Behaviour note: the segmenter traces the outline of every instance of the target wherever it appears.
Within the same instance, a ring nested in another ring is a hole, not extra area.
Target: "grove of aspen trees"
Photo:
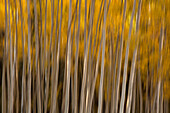
[[[170,113],[170,0],[0,0],[0,113]]]

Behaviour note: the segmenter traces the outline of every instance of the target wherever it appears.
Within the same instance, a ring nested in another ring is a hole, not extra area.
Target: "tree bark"
[[[109,50],[110,48],[109,54],[110,52],[110,59],[109,57],[110,63],[109,67],[110,66],[109,70],[109,74],[107,78],[107,95],[106,106],[105,113],[108,113],[109,112],[110,100],[109,101],[110,92],[111,80],[111,76],[113,72],[112,70],[113,66],[113,43],[112,39],[113,41],[112,37],[113,38],[111,35],[110,40],[110,46]]]
[[[67,56],[68,54],[67,59],[67,77],[66,90],[66,94],[65,99],[66,97],[65,102],[65,108],[64,113],[68,113],[69,105],[69,97],[70,83],[70,72],[71,60],[70,62],[71,58],[71,22],[72,8],[72,0],[70,0],[69,3],[69,13],[68,28],[68,45]]]
[[[79,6],[78,21],[78,29],[77,34],[75,39],[76,45],[76,52],[75,61],[75,65],[74,80],[74,93],[75,91],[74,100],[74,113],[77,113],[78,111],[77,105],[78,107],[77,103],[77,99],[78,101],[77,96],[77,77],[78,65],[78,61],[79,47],[79,42],[80,28],[80,23],[81,9],[81,0],[79,0]]]
[[[127,75],[128,61],[129,51],[129,47],[131,36],[132,27],[133,23],[132,25],[133,19],[133,17],[135,12],[136,0],[134,0],[133,9],[131,17],[130,26],[128,37],[127,45],[126,50],[125,58],[124,69],[123,76],[122,91],[121,96],[120,109],[119,113],[123,113],[124,111],[124,106],[125,102],[124,104],[125,100],[126,86],[127,79]],[[126,4],[126,0],[125,0],[125,4]],[[133,53],[136,54],[136,52]]]
[[[6,46],[8,35],[8,31],[6,30],[8,30],[7,15],[7,0],[5,0],[5,41],[4,45],[3,58],[3,65],[2,80],[2,113],[6,113],[6,106],[7,108],[6,101],[7,101],[6,96],[6,85],[5,78],[6,64]]]
[[[99,100],[98,109],[98,113],[101,113],[102,111],[103,96],[103,87],[104,73],[104,64],[105,52],[105,48],[106,34],[106,0],[104,2],[104,13],[103,24],[104,22],[103,28],[102,35],[103,33],[102,37],[103,35],[103,41],[102,50],[102,54],[101,69],[100,83],[99,88],[99,95],[98,102]]]
[[[116,101],[117,99],[115,95],[115,90],[116,92],[115,88],[115,84],[116,80],[115,82],[116,70],[118,55],[118,49],[119,35],[119,29],[118,31],[117,38],[115,51],[114,62],[113,76],[112,89],[111,102],[111,113],[114,113],[115,111],[116,106],[117,108],[117,102]]]
[[[119,112],[118,111],[118,105],[119,95],[120,81],[121,68],[122,56],[123,46],[123,42],[124,28],[125,21],[126,9],[126,0],[125,0],[123,14],[123,15],[122,30],[120,42],[120,47],[118,61],[118,72],[117,77],[116,90],[115,88],[116,94],[115,96],[116,100],[115,109],[115,113]]]
[[[26,65],[25,58],[25,49],[24,51],[25,43],[25,39],[23,35],[23,22],[22,11],[21,0],[19,1],[20,5],[20,10],[21,24],[21,29],[22,43],[22,47],[23,61],[22,76],[22,89],[21,104],[21,113],[26,112],[25,110],[27,109],[24,109],[24,104],[26,107],[26,87],[25,72],[25,63]]]
[[[135,76],[134,80],[133,89],[133,95],[132,93],[133,97],[133,102],[132,109],[132,113],[135,113],[136,107],[136,98],[137,100],[136,96],[136,92],[137,86],[136,88],[137,84],[136,86],[136,80],[137,76],[136,78],[136,73],[135,71],[135,75],[134,78]]]
[[[80,104],[80,109],[79,113],[83,113],[84,103],[84,99],[85,95],[84,97],[86,82],[87,70],[87,66],[88,52],[89,43],[90,39],[88,38],[91,38],[92,27],[93,13],[91,13],[90,14],[90,18],[89,27],[89,31],[87,40],[87,44],[85,45],[84,43],[85,47],[84,61],[83,72],[83,76],[81,89]],[[94,4],[95,0],[93,0],[92,3],[91,7],[91,11],[94,12],[92,10],[93,8],[92,7],[94,7]],[[86,40],[85,36],[84,39],[85,40]],[[87,27],[83,28],[86,29],[86,28]]]
[[[26,102],[28,102],[27,107],[27,113],[31,113],[31,55],[30,51],[31,43],[31,24],[30,9],[30,2],[31,1],[27,0],[27,6],[28,20],[28,74],[27,89],[28,89],[27,96],[28,101]]]
[[[92,72],[91,68],[92,56],[91,56],[92,42],[92,33],[91,31],[90,37],[87,38],[90,38],[90,43],[89,52],[88,57],[89,55],[88,61],[87,65],[88,63],[87,77],[87,79],[86,84],[87,82],[86,91],[85,105],[85,109],[84,112],[86,113],[88,108],[88,104],[90,97],[89,99],[90,89],[92,76],[91,75],[91,70]],[[94,11],[94,7],[95,1],[92,1],[91,8],[91,12],[90,12],[92,16],[92,20],[90,21],[92,21],[90,26],[92,27],[88,28],[92,30],[93,26],[93,21]],[[88,36],[89,36],[89,30],[88,32]]]
[[[44,58],[43,63],[43,70],[45,77],[45,92],[44,107],[44,113],[47,113],[47,109],[48,99],[48,93],[49,87],[48,86],[49,82],[48,81],[49,77],[47,75],[47,69],[45,65],[45,64],[47,61],[47,57],[46,53],[47,55],[46,48],[46,42],[47,44],[46,37],[46,28],[47,14],[47,0],[46,0],[45,11],[45,17],[44,32],[44,51],[43,60]],[[44,82],[44,78],[43,76],[43,80]]]
[[[53,101],[52,106],[52,113],[54,113],[55,112],[57,99],[56,97],[57,93],[58,80],[59,66],[59,61],[60,51],[60,47],[61,33],[62,19],[62,12],[63,4],[63,0],[61,0],[61,12],[60,19],[59,34],[58,41],[57,56],[57,64],[56,71],[55,75],[56,75],[54,79],[55,79],[54,86],[54,90],[53,94],[54,92],[53,96],[53,100],[52,103]],[[58,0],[58,4],[59,4],[59,0]],[[56,25],[57,27],[57,24]]]
[[[95,76],[93,80],[92,85],[91,91],[90,98],[89,106],[88,113],[91,113],[92,105],[93,99],[95,88],[96,81],[98,73],[99,62],[101,49],[102,42],[103,40],[102,41],[103,37],[102,37],[100,42],[99,51],[98,53],[96,66],[95,71]]]
[[[35,38],[36,44],[36,62],[35,60],[36,64],[36,80],[37,78],[36,83],[37,99],[38,113],[41,113],[41,109],[42,111],[41,106],[41,98],[40,83],[40,76],[39,63],[39,59],[38,61],[39,55],[39,46],[38,31],[38,26],[37,11],[36,0],[34,0],[34,10],[35,24],[34,23],[35,27],[35,36],[36,40]]]
[[[11,80],[10,78],[11,83],[10,84],[10,93],[8,92],[10,95],[10,99],[9,97],[10,101],[8,102],[11,102],[7,104],[9,104],[9,112],[12,113],[13,113],[13,104],[14,100],[13,102],[14,98],[13,100],[14,88],[14,82],[15,82],[14,78],[13,63],[13,54],[12,47],[13,49],[12,44],[11,29],[10,14],[10,0],[8,0],[8,16],[9,20],[8,18],[9,24],[9,31],[10,45],[10,74]]]

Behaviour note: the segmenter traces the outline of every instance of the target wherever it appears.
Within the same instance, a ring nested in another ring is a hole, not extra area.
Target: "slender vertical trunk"
[[[66,82],[67,78],[66,79],[67,69],[67,58],[68,54],[67,56],[68,44],[68,37],[67,39],[66,50],[65,61],[64,74],[63,87],[63,92],[62,97],[63,95],[62,100],[62,108],[61,109],[62,113],[64,113],[65,101],[66,85]]]
[[[73,40],[75,35],[75,44],[76,42],[75,28],[76,26],[77,21],[76,23],[77,19],[77,10],[78,4],[78,0],[76,0],[76,5],[74,13],[75,11],[75,15],[74,19],[75,17],[74,21],[73,32],[71,38],[72,36],[71,45],[71,59],[72,63],[74,58],[73,57]],[[71,104],[72,108],[72,113],[74,112],[74,106],[75,108],[74,102],[75,104],[75,98],[76,98],[78,97],[75,97],[74,92],[75,92],[74,89],[75,91],[74,86],[75,83],[73,79],[76,77],[74,76],[75,77],[71,76],[72,77],[71,80],[71,97],[72,95],[71,100],[71,102],[72,106]],[[76,62],[76,59],[75,60]]]
[[[137,90],[136,85],[136,73],[135,71],[135,75],[134,78],[135,76],[134,80],[133,89],[133,95],[132,93],[133,97],[133,102],[132,109],[132,113],[135,113],[136,105],[136,88]]]
[[[147,66],[147,77],[146,77],[146,95],[145,96],[146,96],[146,101],[145,101],[145,113],[149,113],[149,97],[148,97],[148,93],[150,92],[148,90],[149,89],[149,52],[148,52],[148,66]],[[149,51],[149,47],[148,47],[148,51]],[[148,45],[149,46],[149,45]]]
[[[36,85],[35,85],[37,81],[35,73],[34,69],[35,70],[34,64],[33,66],[32,69],[33,67],[32,75],[33,77],[32,78],[33,80],[33,84],[32,82],[33,86],[33,96],[34,94],[33,99],[33,113],[36,113],[37,111],[37,103],[38,105],[37,100],[38,102],[37,95],[37,89]],[[32,54],[33,62],[35,62],[35,58],[33,56]]]
[[[43,62],[43,68],[42,66],[43,69],[42,70],[45,76],[45,90],[44,105],[44,113],[48,112],[47,111],[48,97],[48,88],[47,85],[48,87],[47,83],[48,84],[47,80],[48,82],[47,71],[46,73],[47,69],[46,66],[44,66],[47,61],[47,57],[46,53],[47,55],[46,48],[46,28],[47,14],[47,0],[46,0],[45,9],[45,17],[44,32],[44,47]],[[44,81],[44,77],[43,75],[42,81]],[[42,86],[44,86],[44,82],[42,82]]]
[[[50,73],[49,71],[50,76],[49,74],[50,77],[51,74],[51,81],[49,79],[49,81],[51,84],[51,91],[50,100],[53,100],[54,89],[53,91],[54,87],[54,83],[55,81],[54,76],[56,63],[56,59],[55,60],[54,56],[57,57],[55,56],[56,54],[57,53],[54,54],[54,51],[51,50],[54,48],[51,48],[53,42],[52,38],[53,36],[54,22],[54,0],[51,0],[51,23],[53,28],[51,29],[50,40],[51,40],[50,43],[51,46],[50,47],[51,53],[50,53],[52,58],[51,61],[51,65],[50,63],[51,67],[50,65],[51,69],[50,67],[51,73],[50,75]],[[50,109],[50,113],[52,109],[52,108],[51,106]],[[56,18],[57,20],[58,23],[58,17]],[[58,24],[57,22],[56,24]]]
[[[31,1],[27,0],[27,6],[28,20],[28,80],[27,84],[28,82],[27,87],[27,92],[28,90],[27,97],[28,100],[27,103],[28,101],[27,106],[27,113],[31,113],[31,55],[30,51],[31,37],[31,24],[30,9],[30,2]]]
[[[102,0],[101,3],[99,12],[97,21],[95,35],[93,47],[92,58],[92,63],[94,58],[94,53],[96,42],[96,40],[98,32],[97,33],[98,29],[99,21],[102,9],[103,3],[104,0]],[[96,48],[98,47],[97,45]],[[99,27],[100,27],[100,26],[99,25]]]
[[[126,113],[130,113],[131,108],[132,94],[133,83],[134,85],[133,81],[134,83],[134,75],[136,62],[137,50],[137,46],[139,45],[137,45],[134,51],[133,56],[132,64],[131,69],[130,76],[130,80],[128,81],[130,81],[128,90],[128,94],[126,108]]]
[[[158,88],[156,87],[153,99],[152,107],[152,111],[150,112],[155,113],[156,112],[155,109],[157,96],[157,92]]]
[[[10,72],[11,82],[10,86],[11,84],[10,88],[11,86],[10,91],[10,101],[9,102],[11,103],[8,103],[10,108],[9,109],[10,113],[13,113],[13,101],[14,87],[14,80],[13,65],[13,57],[12,56],[13,54],[12,47],[13,49],[12,44],[11,30],[10,17],[10,0],[8,0],[8,16],[9,20],[8,18],[9,24],[9,31],[10,45]]]
[[[41,113],[41,102],[40,87],[40,76],[39,63],[38,59],[39,57],[39,43],[38,39],[39,41],[38,36],[38,26],[37,11],[36,0],[34,0],[34,10],[35,24],[35,34],[36,48],[36,62],[35,60],[36,64],[36,87],[37,91],[36,89],[37,93],[37,99],[38,113]]]
[[[83,113],[84,109],[84,99],[85,95],[84,97],[86,82],[87,70],[87,66],[88,52],[89,43],[90,39],[88,38],[91,38],[92,27],[93,13],[93,9],[95,0],[92,1],[91,10],[90,16],[89,29],[87,41],[87,45],[86,43],[85,48],[84,61],[83,72],[83,76],[81,89],[80,104],[80,111],[78,112]],[[86,39],[84,36],[85,40],[86,40]]]
[[[152,61],[152,65],[151,74],[151,79],[150,77],[151,81],[151,84],[150,82],[151,86],[150,85],[151,92],[150,90],[151,99],[152,100],[153,94],[153,86],[154,80],[153,82],[154,76],[154,59],[150,60]],[[152,45],[152,56],[154,54],[154,50],[153,41],[154,40],[153,38],[151,43]],[[151,100],[150,104],[150,113],[152,113],[152,102]]]
[[[96,81],[98,73],[99,61],[100,57],[101,47],[103,39],[103,38],[102,36],[100,43],[99,50],[97,58],[96,66],[95,71],[95,75],[93,80],[92,85],[91,91],[90,98],[89,106],[88,113],[91,113],[91,111],[93,99],[95,88]]]
[[[56,71],[55,76],[56,74],[55,78],[54,89],[54,93],[53,98],[54,96],[53,101],[52,107],[53,105],[52,109],[52,113],[54,113],[55,112],[57,99],[56,97],[57,93],[58,80],[59,66],[59,62],[60,50],[60,46],[61,34],[62,20],[62,14],[63,4],[63,0],[61,0],[61,10],[60,21],[59,32],[58,41],[57,56],[57,64]],[[59,0],[58,3],[59,5]]]
[[[137,56],[138,44],[138,40],[140,39],[137,39],[138,37],[138,33],[140,18],[141,4],[141,0],[139,0],[138,7],[138,12],[136,24],[136,32],[137,38],[136,36],[136,43],[137,43],[135,47],[135,50],[134,50],[132,63],[130,75],[130,80],[128,92],[127,104],[126,108],[126,112],[129,113],[130,113],[131,106],[132,96],[132,90],[134,79],[135,68]],[[136,2],[135,0],[134,5],[136,5],[135,1]]]
[[[79,0],[79,6],[78,21],[78,29],[75,41],[76,43],[76,51],[75,62],[75,66],[74,81],[74,93],[75,91],[74,100],[74,113],[77,113],[78,111],[78,107],[77,109],[78,104],[77,106],[77,99],[78,101],[77,96],[77,77],[78,65],[78,61],[79,47],[79,43],[80,29],[80,23],[81,9],[81,0]]]
[[[8,97],[7,97],[7,103],[8,103],[8,106],[7,106],[7,112],[10,112],[10,75],[9,75],[9,71],[11,71],[9,70],[9,49],[8,49],[8,35],[6,40],[6,56],[8,57],[6,59],[7,59],[7,85],[8,87],[7,87],[8,91],[7,91],[8,94],[7,94]],[[7,7],[10,8],[7,6],[7,3],[6,3],[6,9],[5,10],[6,10],[6,15],[7,15]],[[11,25],[10,24],[8,25],[7,23],[7,26]],[[8,21],[8,18],[6,20]],[[9,17],[9,14],[8,14]],[[9,13],[9,11],[8,12]],[[7,2],[7,1],[6,1]],[[9,2],[8,3],[9,3]],[[9,9],[8,9],[9,10]],[[7,17],[7,16],[6,16]]]
[[[88,108],[89,95],[91,83],[91,77],[92,79],[91,74],[91,53],[92,39],[92,35],[90,38],[90,43],[89,52],[88,65],[87,75],[87,79],[86,84],[87,82],[86,93],[85,106],[85,111],[84,109],[85,113],[86,113]]]
[[[112,70],[113,66],[113,43],[112,39],[113,41],[112,37],[113,38],[111,35],[110,42],[110,56],[109,61],[110,59],[110,65],[108,66],[110,66],[109,70],[110,68],[109,73],[109,74],[107,78],[107,95],[106,106],[105,113],[109,113],[109,109],[110,101],[109,99],[110,93],[111,79],[111,76],[113,72]]]
[[[18,33],[17,29],[18,19],[18,10],[16,4],[16,0],[15,1],[15,11],[16,9],[15,18],[15,23],[16,27],[15,25],[16,31],[16,35],[14,36],[16,36],[15,40],[15,44],[14,57],[14,68],[15,72],[14,70],[15,74],[15,78],[16,82],[15,80],[16,84],[16,94],[15,92],[16,96],[16,103],[15,101],[16,105],[15,104],[16,108],[16,113],[18,113],[19,109],[18,111],[19,107],[18,108],[19,103],[19,94],[18,79]]]
[[[6,52],[5,54],[6,46],[5,48],[6,44],[5,45],[4,43],[4,47],[3,60],[3,67],[2,80],[2,113],[6,113],[6,86],[5,77],[5,73],[6,61],[5,63],[6,59]],[[6,37],[5,39],[5,43],[6,43]],[[7,26],[6,25],[6,27],[7,27]],[[5,34],[5,36],[6,36],[6,35]]]
[[[126,0],[125,0],[124,5],[123,14],[122,29],[121,37],[120,42],[120,47],[118,61],[118,69],[117,78],[116,82],[117,80],[116,86],[116,90],[115,88],[116,93],[115,97],[116,101],[115,106],[115,113],[119,112],[118,111],[118,105],[119,95],[120,81],[121,67],[122,58],[123,44],[124,29],[125,20],[126,10]]]
[[[87,0],[85,0],[85,10],[84,23],[84,56],[85,58],[86,45],[86,27],[87,15]]]
[[[70,95],[71,99],[70,97],[71,104],[69,105],[71,106],[70,109],[72,110],[69,110],[73,113],[74,111],[73,112],[74,108],[74,90],[73,86],[74,88],[73,83],[74,85],[73,80],[74,79],[72,73],[70,75],[70,83],[71,81],[70,86],[71,84],[70,89]]]
[[[51,67],[52,67],[51,82],[51,90],[52,88],[51,93],[51,97],[50,95],[51,100],[53,100],[54,96],[56,93],[55,91],[54,93],[54,89],[55,85],[54,85],[56,81],[55,80],[56,75],[55,77],[54,75],[56,71],[56,56],[57,42],[57,34],[58,22],[58,18],[59,4],[59,0],[58,0],[57,7],[57,13],[56,22],[55,37],[54,49],[53,54],[54,52],[53,56],[54,62],[52,59],[53,62]],[[51,105],[52,105],[50,108],[50,112],[52,112],[53,106],[57,104],[55,103],[56,104],[53,103],[54,101],[51,101]],[[52,1],[51,2],[52,4]]]
[[[55,37],[54,49],[53,54],[54,52],[53,56],[54,60],[53,62],[55,63],[52,63],[52,67],[51,82],[51,88],[52,86],[51,90],[52,88],[51,93],[51,98],[50,96],[51,100],[54,100],[52,99],[56,97],[53,96],[57,96],[55,94],[57,93],[55,92],[54,91],[55,84],[54,86],[55,82],[56,84],[55,77],[57,76],[54,76],[56,72],[56,56],[57,42],[57,34],[58,22],[58,18],[59,4],[59,0],[58,0],[57,7],[57,13],[56,22]],[[54,101],[51,101],[51,105],[52,105],[50,109],[51,113],[52,112],[53,106],[57,104],[55,103],[56,104],[53,103]],[[53,3],[54,5],[54,0]]]
[[[155,113],[159,113],[160,106],[159,105],[160,103],[159,102],[160,98],[159,100],[160,93],[160,89],[161,81],[159,80],[158,84],[157,97],[157,112]]]
[[[141,79],[140,68],[140,43],[139,45],[138,52],[139,50],[138,55],[138,65],[139,63],[138,68],[138,76],[137,77],[138,81],[137,79],[138,83],[139,94],[140,100],[140,112],[138,113],[142,113],[143,109],[143,102],[142,89]]]
[[[7,15],[7,0],[5,0],[5,38],[4,49],[3,53],[4,51],[3,56],[3,66],[2,81],[2,113],[6,113],[6,106],[7,108],[6,103],[6,83],[5,80],[6,82],[5,78],[5,74],[6,68],[5,70],[6,66],[6,46],[8,35],[8,31],[6,30],[8,30]]]
[[[41,0],[39,0],[40,14],[40,53],[39,57],[40,61],[39,60],[40,70],[40,89],[41,93],[40,91],[41,99],[41,103],[45,102],[44,101],[44,82],[43,79],[44,81],[43,77],[44,79],[43,75],[44,77],[43,66],[43,62],[42,64],[43,58],[43,54],[42,50],[43,52],[42,38],[42,9]],[[41,104],[41,110],[43,113],[43,104]]]
[[[111,75],[113,72],[112,73],[113,63],[113,59],[112,61],[113,57],[113,52],[112,54],[113,50],[112,51],[113,47],[114,39],[113,40],[112,35],[111,33],[110,46],[110,71],[109,69],[110,72],[107,78],[107,95],[106,106],[105,113],[108,113],[109,112],[110,100],[109,99],[110,93],[111,79],[112,78]],[[108,2],[106,17],[109,9],[110,1],[111,0],[109,0],[109,4]],[[109,30],[108,32],[110,32]]]
[[[160,113],[163,113],[163,81],[161,85],[160,100]]]
[[[94,66],[93,63],[94,57],[97,56],[97,50],[99,45],[99,43],[100,37],[99,39],[100,35],[99,33],[97,40],[98,39],[97,41],[95,50],[96,52],[92,53],[92,68]],[[101,24],[103,19],[102,20],[102,16],[101,15],[100,20],[99,23],[100,21],[99,26],[98,30],[99,28],[98,32],[102,31],[101,30],[101,26],[102,28]],[[103,15],[104,14],[100,14],[102,15]]]
[[[39,57],[41,62],[43,59],[42,56],[42,48],[43,50],[42,41],[42,7],[41,0],[39,0],[40,14],[40,57]],[[42,75],[42,64],[40,61],[40,75]]]
[[[101,13],[103,6],[102,8],[103,4],[103,0],[101,1],[100,10],[98,16],[96,27],[96,29],[94,41],[92,54],[91,59],[91,69],[92,67],[91,74],[93,75],[95,70],[94,63],[93,59],[94,60],[95,53],[97,53],[98,46],[100,33],[101,24],[102,18]],[[90,97],[92,92],[91,89],[92,91],[92,84],[94,83],[91,83],[91,88],[89,96],[88,105],[88,112],[90,109],[90,112],[91,112],[90,108],[91,110],[90,102],[92,101],[90,99],[92,98]],[[94,79],[96,77],[92,76],[91,79]],[[97,43],[96,42],[97,36],[98,38]],[[98,27],[99,25],[99,29]],[[96,46],[96,50],[95,48]],[[98,33],[98,36],[97,35]]]
[[[64,113],[68,113],[69,105],[69,97],[70,83],[70,71],[71,61],[70,63],[71,57],[71,50],[70,52],[71,48],[71,22],[72,8],[72,0],[70,0],[69,3],[69,12],[68,27],[68,45],[67,56],[68,54],[67,59],[67,79],[66,90],[66,94],[65,99],[66,97],[65,102],[65,108]]]
[[[121,96],[120,109],[119,113],[123,113],[124,111],[125,99],[126,89],[127,75],[128,61],[129,52],[129,48],[131,36],[132,27],[133,23],[132,24],[133,20],[133,17],[135,12],[136,0],[134,0],[133,9],[131,17],[130,26],[129,31],[127,44],[125,57],[124,70],[123,75],[122,90]],[[137,53],[137,50],[135,50],[134,52],[135,55]],[[136,58],[133,59],[136,60]],[[135,57],[136,55],[133,56]],[[133,74],[132,75],[133,77]]]
[[[136,85],[136,105],[135,109],[136,107],[135,112],[140,113],[140,95],[139,97],[140,93],[139,95],[138,81],[138,74],[137,72],[136,79],[137,79],[136,82],[137,82]],[[138,65],[136,68],[136,73],[138,69]],[[138,55],[137,57],[137,63],[138,61]],[[139,49],[138,52],[139,54]]]
[[[23,35],[23,22],[22,11],[21,0],[19,1],[20,5],[20,10],[21,24],[21,29],[22,43],[22,47],[23,61],[22,77],[22,89],[21,104],[21,113],[26,112],[25,110],[27,109],[24,109],[24,104],[26,107],[26,87],[25,72],[25,53],[24,49],[25,45],[25,39]]]
[[[141,78],[140,71],[140,44],[139,42],[138,52],[139,50],[138,55],[138,60],[139,64],[138,69],[138,77],[137,75],[138,83],[139,92],[140,100],[140,113],[142,113],[143,107],[143,103],[142,90]],[[136,29],[137,35],[138,37],[138,33],[140,22],[140,16],[141,10],[142,0],[139,0],[138,7],[137,20],[136,25]]]
[[[91,78],[92,80],[91,71],[91,65],[92,59],[91,55],[92,43],[92,33],[91,31],[90,37],[87,38],[90,38],[90,43],[89,52],[88,57],[89,55],[88,62],[88,68],[87,73],[88,71],[87,75],[87,79],[86,84],[87,82],[86,92],[85,107],[84,113],[85,112],[87,112],[88,108],[88,103],[90,98],[89,98],[91,83]],[[92,1],[91,8],[91,12],[90,12],[92,16],[91,15],[92,19],[91,17],[92,21],[91,19],[91,25],[89,29],[91,29],[92,31],[93,26],[93,21],[94,9],[95,1]],[[88,30],[88,35],[89,37],[89,33],[90,33]]]
[[[103,5],[103,0],[102,1],[100,6],[100,10],[98,16],[98,21],[96,27],[96,32],[94,41],[95,41],[94,43],[92,55],[91,66],[91,68],[93,68],[92,70],[92,74],[94,74],[94,70],[95,71],[95,73],[92,84],[91,83],[91,88],[89,97],[88,108],[88,112],[90,113],[91,111],[92,104],[93,100],[93,98],[95,87],[96,80],[98,73],[98,69],[100,56],[101,48],[102,40],[103,36],[101,39],[99,47],[99,51],[97,56],[97,60],[96,67],[95,69],[93,67],[93,61],[95,55],[94,54],[94,50],[95,50],[97,54],[98,45],[99,41],[99,34],[98,37],[98,41],[96,45],[96,50],[95,48],[96,39],[97,35],[97,31],[100,32],[101,23],[101,19],[100,18],[99,31],[98,30],[98,24],[101,13],[101,9]]]
[[[10,83],[11,85],[10,80],[10,75],[9,70],[10,72],[9,67],[9,55],[8,42],[8,37],[6,42],[7,52],[7,56],[6,54],[7,58],[7,83],[8,87],[7,86],[8,90],[7,94],[8,92],[7,97],[8,95],[7,99],[8,98],[7,102],[8,102],[7,112],[10,112],[10,95],[11,89],[10,91],[11,88]]]
[[[159,44],[159,58],[158,67],[159,73],[158,71],[159,75],[158,87],[157,92],[157,113],[161,112],[159,111],[160,107],[159,105],[161,104],[159,103],[160,97],[160,92],[162,81],[162,76],[161,78],[162,70],[162,56],[163,42],[164,38],[163,34],[164,32],[162,26],[161,27],[160,37]]]
[[[4,47],[3,60],[3,67],[2,80],[2,113],[6,113],[6,87],[5,83],[6,85],[5,78],[5,72],[6,62],[4,61],[6,61],[5,57],[6,57],[5,53],[6,55],[5,51],[6,47],[5,48],[6,44],[5,44],[4,43]],[[5,38],[5,43],[6,43],[6,39]]]
[[[45,113],[47,112],[48,97],[49,90],[49,86],[50,72],[50,66],[51,68],[50,63],[51,50],[52,42],[53,31],[54,23],[54,1],[55,0],[51,1],[51,27],[50,42],[50,46],[48,50],[47,57],[47,68],[46,83],[46,90],[45,105]],[[46,4],[47,4],[47,0],[46,0]],[[45,17],[46,19],[46,14]],[[46,44],[45,47],[46,49]],[[46,12],[46,9],[45,10]]]
[[[118,49],[119,35],[119,29],[118,31],[117,38],[115,51],[114,62],[113,76],[112,89],[111,102],[111,113],[114,113],[115,111],[116,105],[116,101],[115,90],[116,92],[115,87],[115,82],[116,70],[118,55]],[[112,61],[112,63],[113,63],[113,62]]]
[[[99,99],[98,97],[99,102],[98,109],[98,113],[101,113],[102,111],[102,105],[103,101],[102,103],[103,97],[103,87],[104,73],[104,64],[105,52],[105,48],[106,34],[106,0],[104,2],[104,16],[103,23],[104,21],[103,29],[102,33],[103,31],[103,36],[102,34],[103,38],[102,53],[101,69],[101,71],[100,83],[99,90]]]
[[[65,61],[64,74],[63,87],[62,101],[62,105],[61,109],[62,113],[64,113],[65,97],[66,85],[66,79],[67,65],[67,60],[66,62],[67,58],[67,51],[65,57]],[[66,52],[68,48],[67,46],[68,44],[66,44]],[[68,39],[67,42],[68,43]]]

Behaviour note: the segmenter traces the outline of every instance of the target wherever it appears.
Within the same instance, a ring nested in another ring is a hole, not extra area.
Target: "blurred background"
[[[3,113],[59,113],[119,113],[169,113],[170,87],[170,0],[80,0],[1,0],[0,3],[0,101],[0,111]]]

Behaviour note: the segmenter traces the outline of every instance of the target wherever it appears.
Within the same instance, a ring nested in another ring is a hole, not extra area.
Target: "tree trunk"
[[[78,98],[77,94],[78,96],[77,92],[78,94],[77,89],[77,84],[78,86],[77,81],[77,77],[78,65],[78,61],[79,47],[79,42],[80,28],[80,23],[81,9],[81,0],[79,0],[79,6],[78,21],[78,29],[77,34],[75,39],[76,45],[76,52],[75,61],[75,65],[74,80],[74,93],[75,91],[74,100],[74,113],[77,113],[78,111],[78,107],[77,103],[78,101],[77,96]]]
[[[38,113],[41,113],[41,96],[40,92],[41,94],[40,87],[40,77],[39,62],[38,60],[39,56],[39,43],[38,39],[39,41],[38,36],[38,26],[37,11],[36,4],[36,0],[34,0],[34,10],[35,14],[34,12],[35,20],[35,36],[36,40],[35,38],[36,44],[36,62],[35,60],[36,64],[36,81],[37,95],[37,99]]]
[[[111,80],[111,76],[113,72],[112,70],[113,66],[113,43],[112,39],[113,41],[112,37],[113,38],[111,35],[110,40],[110,53],[109,51],[110,55],[110,59],[109,57],[110,63],[109,67],[110,66],[109,70],[110,68],[109,73],[109,74],[107,78],[107,95],[106,106],[105,113],[108,113],[109,111],[110,99],[109,101],[110,92]]]
[[[135,76],[134,76],[135,78],[134,78],[134,84],[133,84],[133,94],[132,94],[133,95],[132,113],[135,113],[135,110],[136,110],[136,99],[138,99],[136,98],[136,89],[138,88],[136,87],[137,85],[136,85],[136,80],[138,80],[136,79],[137,77],[136,77],[136,72],[135,72]],[[136,70],[135,70],[136,71]]]
[[[119,112],[118,111],[118,106],[119,94],[120,80],[121,68],[122,56],[123,46],[123,42],[124,28],[125,21],[126,9],[126,0],[125,1],[123,12],[123,17],[122,26],[122,30],[120,42],[120,47],[118,61],[118,69],[117,78],[116,82],[117,80],[116,86],[116,90],[115,88],[116,93],[115,98],[116,98],[115,109],[115,113]]]
[[[103,96],[103,87],[104,73],[104,64],[105,52],[105,48],[106,34],[106,0],[104,2],[104,13],[103,24],[104,22],[102,34],[103,38],[102,53],[101,69],[100,83],[99,88],[99,94],[98,103],[99,101],[98,108],[98,113],[101,113],[102,111]]]
[[[70,83],[70,72],[71,60],[70,62],[71,58],[71,22],[72,8],[72,0],[70,0],[69,3],[69,13],[68,28],[68,45],[67,56],[68,54],[67,59],[67,75],[66,90],[66,94],[65,99],[66,97],[65,102],[65,108],[64,113],[68,113],[69,105],[69,97]]]
[[[89,29],[89,31],[87,40],[87,44],[84,44],[85,46],[84,61],[83,72],[83,76],[81,89],[80,104],[80,111],[78,112],[83,113],[84,103],[84,97],[86,82],[87,70],[87,66],[88,52],[89,43],[90,39],[88,38],[91,38],[92,27],[93,13],[93,9],[95,0],[93,0],[92,2],[91,9],[92,14],[91,12],[90,14]],[[84,40],[86,40],[86,38],[84,35]],[[86,21],[86,17],[85,15],[85,19]],[[86,28],[87,27],[83,28],[86,29]]]
[[[6,102],[7,98],[6,100],[6,83],[5,80],[6,82],[5,78],[6,64],[6,59],[7,61],[6,56],[6,46],[8,35],[8,31],[6,30],[8,30],[7,15],[7,0],[5,0],[5,41],[4,45],[3,58],[3,65],[2,80],[2,113],[6,113],[6,106],[7,108]]]
[[[46,28],[47,14],[47,0],[46,0],[45,9],[45,17],[44,32],[44,48],[43,63],[43,70],[45,77],[45,90],[44,105],[44,113],[47,113],[47,109],[48,99],[48,88],[49,90],[48,84],[49,84],[48,80],[49,78],[47,74],[47,69],[45,65],[45,64],[47,61],[47,54],[46,50],[47,52],[46,45],[47,41],[46,40]],[[44,75],[42,79],[43,79],[44,82]],[[43,82],[42,84],[44,85]]]
[[[115,80],[116,76],[115,78],[116,74],[116,70],[118,55],[118,49],[119,35],[119,29],[118,31],[117,38],[115,52],[114,63],[113,76],[112,81],[113,79],[112,85],[112,89],[111,102],[111,113],[114,113],[115,112],[115,108],[118,106],[116,106],[117,102],[116,101],[117,99],[115,95],[116,95],[115,84],[116,81]]]

